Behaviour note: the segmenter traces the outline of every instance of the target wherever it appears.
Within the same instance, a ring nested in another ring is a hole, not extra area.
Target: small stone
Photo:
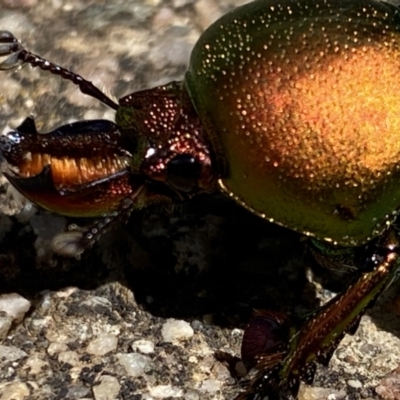
[[[182,397],[183,393],[181,389],[174,387],[170,385],[157,385],[159,386],[151,387],[149,389],[149,394],[153,397],[158,399],[162,399],[170,397]]]
[[[200,400],[200,396],[198,392],[194,390],[189,390],[191,389],[187,390],[184,396],[184,399],[187,400]]]
[[[47,349],[47,353],[51,356],[55,356],[54,355],[64,351],[68,351],[68,346],[64,343],[57,342],[53,342],[52,344],[51,342]]]
[[[384,400],[396,400],[400,399],[400,366],[396,370],[389,374],[381,380],[380,384],[375,388],[377,394]]]
[[[100,379],[100,384],[92,388],[95,400],[113,400],[118,398],[118,394],[120,390],[121,386],[118,381],[118,379],[112,376],[107,375],[103,375]]]
[[[29,374],[34,375],[36,375],[46,370],[46,368],[48,365],[48,363],[42,360],[38,354],[32,354],[27,360],[25,364],[26,367],[30,368]]]
[[[14,346],[8,346],[0,345],[0,361],[12,362],[17,361],[23,358],[27,357],[27,353]]]
[[[91,392],[90,388],[86,387],[85,386],[81,384],[76,384],[78,385],[73,385],[69,387],[68,392],[67,398],[72,400],[77,399],[81,400],[85,398],[90,396]]]
[[[65,363],[71,365],[71,366],[75,366],[79,364],[79,357],[77,353],[73,351],[63,351],[58,354],[58,361],[61,363]]]
[[[354,388],[358,389],[362,387],[362,383],[358,380],[349,380],[348,379],[347,384],[350,386]]]
[[[334,389],[330,389],[319,387],[312,387],[302,384],[300,384],[299,399],[304,400],[344,400],[347,394],[343,391],[339,391]]]
[[[0,296],[0,311],[3,311],[13,318],[15,323],[19,323],[22,321],[25,314],[29,309],[31,305],[31,303],[20,295],[16,293],[11,293],[9,294],[4,294]]]
[[[242,361],[238,361],[235,365],[235,371],[239,377],[243,377],[247,375],[247,370],[243,362]]]
[[[6,338],[9,331],[11,327],[13,320],[13,318],[6,313],[4,312],[0,312],[0,340]]]
[[[231,376],[230,372],[229,372],[228,368],[221,363],[216,363],[212,368],[213,375],[219,380],[221,381],[228,380]]]
[[[127,374],[132,377],[138,377],[151,370],[152,366],[152,361],[150,357],[137,353],[129,353],[127,354],[118,354],[117,357],[120,363],[125,369]]]
[[[166,342],[176,343],[182,340],[186,340],[192,337],[194,333],[193,329],[187,321],[170,319],[162,326],[162,332],[163,340]]]
[[[141,340],[136,340],[132,345],[132,350],[137,351],[138,351],[143,354],[147,354],[154,353],[154,347],[155,347],[154,343],[148,340],[143,339]]]
[[[94,296],[86,300],[81,302],[80,305],[83,306],[87,306],[90,308],[94,308],[97,306],[102,306],[107,308],[111,308],[112,305],[110,301],[106,298],[98,296]]]
[[[202,392],[209,393],[214,393],[220,390],[221,382],[217,380],[213,379],[207,379],[203,381],[200,387],[200,391]]]
[[[14,382],[12,383],[8,383],[3,387],[2,388],[0,384],[0,400],[22,400],[30,396],[30,393],[28,385],[24,383],[20,382]]]
[[[118,344],[118,338],[114,335],[106,334],[99,335],[89,343],[86,349],[88,353],[93,355],[102,356],[116,349]]]
[[[195,3],[194,2],[194,0],[173,0],[172,3],[174,8],[177,8],[185,6],[189,4]]]

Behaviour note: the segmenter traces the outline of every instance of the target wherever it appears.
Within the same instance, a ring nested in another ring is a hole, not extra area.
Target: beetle
[[[193,49],[190,65],[184,80],[127,95],[116,103],[87,80],[26,50],[10,32],[0,32],[0,55],[9,56],[0,66],[4,71],[27,63],[73,82],[85,93],[101,101],[116,111],[116,123],[105,120],[83,121],[63,126],[45,135],[38,134],[33,118],[28,118],[16,129],[1,137],[2,170],[12,185],[36,204],[63,215],[101,217],[87,232],[78,230],[60,235],[54,241],[55,248],[65,255],[78,255],[91,246],[107,228],[125,218],[134,210],[165,199],[188,200],[200,193],[220,191],[259,217],[297,231],[310,238],[308,248],[318,263],[334,268],[347,264],[358,270],[354,281],[347,289],[310,315],[299,321],[269,313],[258,313],[245,334],[242,356],[253,369],[243,391],[237,398],[296,398],[300,380],[312,382],[317,362],[327,363],[344,334],[353,331],[362,315],[399,274],[397,219],[400,195],[396,180],[399,173],[397,76],[399,51],[399,3],[395,1],[345,0],[330,2],[258,0],[241,7],[223,17],[206,30]]]

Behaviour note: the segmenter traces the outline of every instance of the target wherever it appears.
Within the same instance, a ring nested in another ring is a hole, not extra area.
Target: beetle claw
[[[78,231],[72,231],[70,232],[64,232],[55,236],[52,241],[52,248],[54,252],[60,255],[70,257],[78,257],[87,249],[82,244],[83,233]]]
[[[96,221],[88,227],[84,228],[72,223],[69,227],[69,231],[61,233],[55,236],[52,241],[52,247],[54,252],[65,257],[79,257],[85,251],[89,249],[113,226],[123,221],[127,220],[134,207],[134,202],[128,198],[122,200],[117,211]]]

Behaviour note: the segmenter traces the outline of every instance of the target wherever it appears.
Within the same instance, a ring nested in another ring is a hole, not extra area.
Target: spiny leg
[[[372,307],[380,296],[400,274],[399,247],[399,238],[394,226],[374,243],[365,248],[366,255],[363,262],[364,269],[355,281],[342,293],[338,295],[307,317],[300,326],[296,323],[290,328],[292,333],[286,348],[282,348],[278,351],[259,354],[256,358],[256,364],[245,383],[245,391],[239,394],[235,400],[249,400],[262,399],[265,395],[271,400],[292,400],[297,399],[300,380],[312,384],[317,363],[327,364],[342,339],[346,333],[353,333],[359,321],[368,308]]]

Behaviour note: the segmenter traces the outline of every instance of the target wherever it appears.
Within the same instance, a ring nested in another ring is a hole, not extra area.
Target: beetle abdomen
[[[250,3],[221,18],[202,35],[192,54],[190,68],[186,78],[187,87],[212,140],[219,143],[229,171],[221,181],[221,187],[254,212],[296,230],[344,245],[360,244],[381,232],[400,204],[400,79],[400,21],[394,6],[370,0],[321,2],[288,0],[278,3],[269,0]]]

